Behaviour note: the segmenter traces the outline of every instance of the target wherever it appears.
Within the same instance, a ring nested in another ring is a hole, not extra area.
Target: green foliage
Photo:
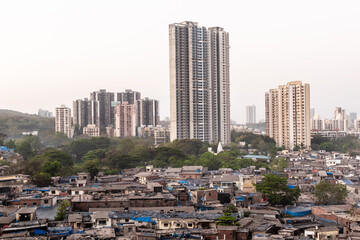
[[[0,128],[3,133],[7,135],[9,139],[17,139],[22,137],[22,132],[30,132],[35,130],[39,130],[39,137],[45,136],[54,132],[55,130],[55,118],[44,118],[36,115],[26,114],[14,111],[8,110],[0,110]]]
[[[50,134],[44,137],[43,136],[43,141],[47,147],[59,147],[64,145],[70,143],[70,139],[68,137],[65,133],[57,132],[56,133]]]
[[[104,174],[107,175],[113,175],[118,174],[118,170],[114,169],[109,169],[105,171]]]
[[[238,143],[241,142],[245,142],[246,144],[246,149],[248,149],[250,144],[252,149],[259,149],[259,153],[267,155],[269,153],[272,157],[276,156],[276,145],[275,140],[267,136],[262,135],[258,135],[250,133],[243,133],[232,131],[231,134],[231,138],[232,142]]]
[[[324,142],[320,144],[319,149],[320,150],[330,151],[334,151],[335,149],[335,147],[333,143],[331,142]]]
[[[195,165],[203,166],[204,167],[208,167],[209,170],[216,170],[220,168],[221,168],[222,163],[221,162],[215,155],[209,152],[205,152],[196,160]]]
[[[256,190],[262,193],[263,197],[265,197],[269,203],[269,204],[274,205],[282,205],[284,206],[292,204],[297,201],[300,195],[300,189],[298,188],[290,189],[287,185],[287,178],[279,176],[275,174],[269,174],[264,176],[260,184],[255,184]]]
[[[87,172],[89,172],[91,176],[91,178],[93,178],[98,174],[101,169],[101,164],[99,160],[98,159],[94,159],[92,160],[88,160],[84,163],[85,169],[86,167]]]
[[[188,155],[192,155],[197,156],[206,152],[207,152],[207,147],[204,143],[197,139],[180,139],[182,140],[177,139],[167,145],[169,145],[169,147],[177,149],[182,151],[186,154]]]
[[[0,132],[0,146],[3,146],[5,142],[5,140],[7,137],[8,136],[4,133]]]
[[[57,212],[55,217],[55,221],[61,221],[65,220],[67,210],[70,206],[70,202],[66,200],[62,200],[57,209]]]
[[[222,216],[218,218],[217,219],[217,225],[226,226],[240,226],[240,224],[236,222],[236,218],[233,216],[232,216],[230,212],[224,212]]]
[[[82,161],[85,162],[89,160],[98,159],[100,160],[106,158],[108,151],[105,149],[100,149],[96,150],[92,150],[88,152],[82,157]]]
[[[56,149],[49,149],[43,153],[33,158],[27,165],[27,170],[28,174],[32,175],[39,172],[46,173],[52,176],[64,176],[72,174],[72,169],[73,163],[70,155],[66,153]]]
[[[26,141],[22,141],[16,144],[16,152],[17,152],[22,155],[25,160],[28,160],[36,155],[36,153],[32,146],[30,142]]]
[[[48,187],[52,182],[50,174],[41,172],[33,175],[31,179],[32,183],[39,187]]]
[[[328,182],[324,181],[322,181],[316,185],[313,194],[317,204],[320,205],[333,205],[344,204],[348,193],[346,189],[346,186],[341,184],[332,184]]]
[[[105,149],[107,149],[110,145],[110,139],[105,137],[92,137],[94,138],[86,139],[81,139],[72,141],[70,145],[70,151],[72,154],[76,154],[76,156],[77,160],[81,160],[83,156],[92,150]]]
[[[223,209],[224,214],[225,212],[234,213],[238,213],[238,209],[235,205],[231,204],[227,204],[229,205],[226,205]]]
[[[347,153],[360,152],[360,141],[357,137],[352,135],[348,135],[344,137],[336,139],[331,139],[327,138],[317,135],[316,135],[312,137],[311,146],[312,149],[315,150],[337,151],[344,152],[342,153]]]
[[[43,173],[47,173],[48,174],[51,176],[60,176],[61,174],[61,170],[62,166],[60,162],[56,160],[47,160],[43,162],[41,170]]]
[[[16,148],[16,144],[14,140],[13,141],[12,139],[4,143],[5,146],[10,149],[15,149]]]
[[[281,172],[282,172],[285,170],[283,169],[288,167],[288,162],[286,158],[276,158],[270,163],[269,167],[272,171]]]
[[[110,154],[109,161],[110,167],[114,169],[120,170],[128,168],[134,168],[140,164],[140,160],[137,158],[130,155],[122,154],[112,154],[111,156]]]
[[[150,163],[154,165],[154,167],[180,166],[182,163],[187,157],[187,155],[182,151],[178,149],[167,147],[159,147],[155,149],[154,154],[153,160]]]

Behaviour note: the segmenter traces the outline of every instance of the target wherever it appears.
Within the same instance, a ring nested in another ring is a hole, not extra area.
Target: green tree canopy
[[[17,152],[23,156],[24,160],[28,160],[36,155],[36,153],[32,146],[30,142],[26,141],[22,141],[16,144],[16,152]]]
[[[197,156],[207,151],[207,146],[201,141],[197,139],[177,139],[170,143],[169,142],[169,147],[181,150],[182,151],[186,154],[188,155],[192,155]]]
[[[90,173],[91,177],[92,178],[93,178],[98,174],[101,169],[101,164],[99,160],[98,159],[95,159],[91,160],[87,160],[84,164],[84,166],[89,173]]]
[[[55,221],[61,221],[65,220],[66,214],[67,211],[70,206],[70,202],[66,200],[62,200],[57,209],[57,212],[55,217]]]
[[[39,187],[48,187],[52,182],[50,174],[41,172],[39,173],[34,174],[31,178],[32,183]]]
[[[262,193],[263,197],[265,197],[269,203],[269,204],[274,205],[282,205],[284,206],[292,204],[297,201],[300,195],[300,189],[298,188],[290,189],[287,185],[287,178],[274,174],[269,174],[264,176],[260,184],[255,184],[256,190]]]
[[[282,172],[285,170],[283,169],[288,167],[288,162],[286,158],[276,158],[270,163],[269,167],[272,171],[281,172]]]
[[[76,155],[76,159],[80,161],[82,157],[91,150],[96,150],[97,148],[95,144],[88,139],[81,139],[77,140],[71,141],[70,148],[71,153]]]
[[[317,204],[320,205],[333,205],[344,204],[348,193],[346,189],[346,186],[341,184],[332,184],[328,182],[324,181],[322,181],[316,185],[313,194]]]
[[[224,226],[240,226],[239,222],[238,224],[235,217],[230,214],[232,213],[228,212],[224,212],[222,216],[218,218],[217,219],[217,225]]]

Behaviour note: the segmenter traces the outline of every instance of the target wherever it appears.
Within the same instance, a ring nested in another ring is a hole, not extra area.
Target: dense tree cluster
[[[342,184],[332,184],[328,182],[324,181],[322,181],[316,185],[313,193],[315,200],[318,205],[333,205],[344,204],[348,193],[346,189],[346,186]]]
[[[274,174],[269,174],[264,176],[261,183],[255,184],[256,190],[262,193],[263,197],[267,199],[267,202],[272,205],[284,205],[282,206],[290,205],[297,201],[300,196],[300,188],[294,188],[292,189],[287,186],[287,178]]]
[[[312,136],[311,147],[314,150],[339,151],[337,152],[349,153],[354,156],[360,154],[360,141],[358,137],[350,135],[345,136],[345,137],[335,139],[331,139],[318,135]]]
[[[88,138],[76,138],[70,141],[64,134],[53,134],[47,138],[52,142],[49,148],[49,143],[45,143],[37,136],[25,136],[19,139],[6,141],[4,142],[9,147],[13,148],[23,156],[23,162],[19,162],[13,169],[31,175],[33,182],[40,186],[45,186],[49,184],[51,177],[58,176],[68,176],[80,171],[85,171],[90,173],[92,177],[96,176],[101,170],[107,174],[116,174],[127,168],[143,167],[150,163],[156,167],[181,167],[187,165],[199,165],[210,168],[208,170],[216,170],[220,168],[230,168],[234,169],[245,168],[251,166],[258,168],[269,168],[269,163],[264,160],[256,161],[240,157],[248,153],[246,148],[241,149],[238,143],[233,143],[224,151],[218,154],[210,153],[207,148],[213,149],[216,153],[217,144],[211,145],[195,139],[189,139],[177,140],[155,147],[146,139],[128,138],[122,139],[102,137]],[[258,144],[254,142],[269,141],[265,144],[270,144],[271,141],[263,137],[239,134],[237,140],[245,141],[247,145]],[[278,166],[274,164],[273,169],[282,168],[282,163]]]

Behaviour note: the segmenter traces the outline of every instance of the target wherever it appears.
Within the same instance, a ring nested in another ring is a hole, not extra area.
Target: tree
[[[92,159],[94,160],[89,160],[84,163],[84,166],[89,173],[90,173],[91,177],[92,178],[93,178],[98,174],[101,169],[101,165],[99,160],[97,159]]]
[[[329,152],[330,151],[334,151],[335,149],[335,147],[333,143],[331,142],[324,142],[320,144],[319,148],[320,150],[324,150]]]
[[[44,173],[46,173],[50,175],[51,176],[59,176],[61,175],[61,171],[62,165],[59,161],[55,160],[53,161],[49,160],[45,160],[47,161],[43,162],[41,170]]]
[[[36,155],[35,151],[30,143],[31,142],[26,141],[22,141],[16,145],[16,151],[25,159],[23,160],[28,160]]]
[[[28,162],[26,172],[31,175],[40,172],[48,173],[51,176],[57,176],[61,175],[62,176],[70,174],[72,171],[73,162],[70,155],[66,153],[56,149],[48,149],[43,153],[33,158]]]
[[[230,212],[224,212],[222,216],[218,218],[217,219],[217,225],[226,226],[240,226],[240,224],[236,222],[236,218],[233,216],[232,216]]]
[[[55,217],[55,221],[63,221],[65,219],[67,210],[70,206],[70,202],[66,200],[62,200],[57,209],[57,212]]]
[[[313,193],[315,200],[318,205],[336,205],[345,203],[346,198],[348,194],[347,189],[346,191],[346,186],[341,184],[332,184],[328,182],[324,181],[322,181],[316,185]]]
[[[222,164],[220,160],[215,157],[217,156],[209,152],[205,152],[196,160],[195,165],[199,165],[204,167],[208,167],[209,170],[218,170],[220,167],[221,169],[221,164]]]
[[[290,189],[287,185],[287,178],[274,174],[269,174],[264,176],[260,184],[255,184],[256,190],[262,193],[263,197],[265,197],[269,203],[269,204],[274,205],[282,205],[284,206],[292,204],[297,201],[300,195],[300,189],[298,188]]]
[[[223,209],[224,214],[225,212],[234,213],[238,213],[238,209],[235,205],[231,204],[227,204],[229,205],[226,205]]]
[[[288,160],[287,162],[286,158],[276,158],[270,163],[269,167],[272,171],[281,172],[285,171],[284,170],[284,168],[288,167]]]
[[[70,141],[68,137],[65,133],[60,132],[56,132],[52,134],[50,134],[48,135],[43,138],[43,142],[45,143],[47,147],[58,147],[70,142]]]
[[[100,149],[96,150],[92,150],[87,153],[82,157],[82,161],[85,162],[89,160],[98,159],[100,160],[106,158],[108,151],[104,149]]]
[[[39,173],[37,173],[33,176],[31,178],[32,183],[39,187],[48,187],[52,182],[50,174],[41,172]]]
[[[130,168],[134,168],[140,164],[141,164],[141,161],[139,159],[129,155],[121,154],[114,154],[109,157],[110,165],[111,168],[120,170],[123,169]]]
[[[97,148],[95,144],[89,140],[87,139],[81,139],[79,140],[74,140],[70,145],[70,149],[71,153],[76,155],[77,160],[81,160],[82,157],[91,150],[96,150]]]
[[[89,142],[97,147],[95,148],[97,149],[105,149],[109,147],[110,145],[110,139],[107,137],[93,137],[91,138],[90,138]]]
[[[0,146],[3,146],[5,142],[5,140],[7,137],[7,135],[1,132],[0,133]]]
[[[12,140],[10,140],[6,142],[5,143],[4,145],[9,149],[15,149],[16,148],[16,144],[14,140],[10,139]]]
[[[183,151],[185,154],[190,155],[194,155],[196,156],[201,154],[207,151],[207,148],[203,142],[197,139],[177,139],[175,140],[169,144],[170,147],[178,149]]]

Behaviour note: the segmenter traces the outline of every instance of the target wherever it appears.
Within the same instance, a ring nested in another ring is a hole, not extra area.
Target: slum
[[[289,188],[300,187],[301,195],[297,203],[291,206],[270,206],[260,193],[256,191],[255,184],[262,181],[264,174],[270,173],[268,169],[251,167],[240,169],[223,168],[215,171],[210,171],[204,166],[184,166],[180,168],[155,168],[150,165],[142,168],[126,169],[117,175],[106,175],[100,173],[92,179],[89,173],[81,172],[74,176],[52,178],[52,186],[43,188],[32,185],[29,176],[20,174],[0,176],[0,239],[135,239],[140,240],[171,239],[205,239],[210,240],[269,239],[360,239],[360,214],[354,214],[353,208],[358,208],[360,197],[359,171],[360,159],[344,154],[323,152],[290,152],[282,151],[279,156],[289,159],[289,166],[280,174],[287,177]],[[319,206],[315,204],[312,195],[315,185],[323,180],[344,185],[349,193],[346,204]],[[219,224],[219,219],[224,215],[223,209],[231,205],[236,209],[230,214],[237,224],[227,225]],[[59,207],[63,201],[69,202],[64,219],[56,219]],[[264,157],[253,155],[254,160]]]

